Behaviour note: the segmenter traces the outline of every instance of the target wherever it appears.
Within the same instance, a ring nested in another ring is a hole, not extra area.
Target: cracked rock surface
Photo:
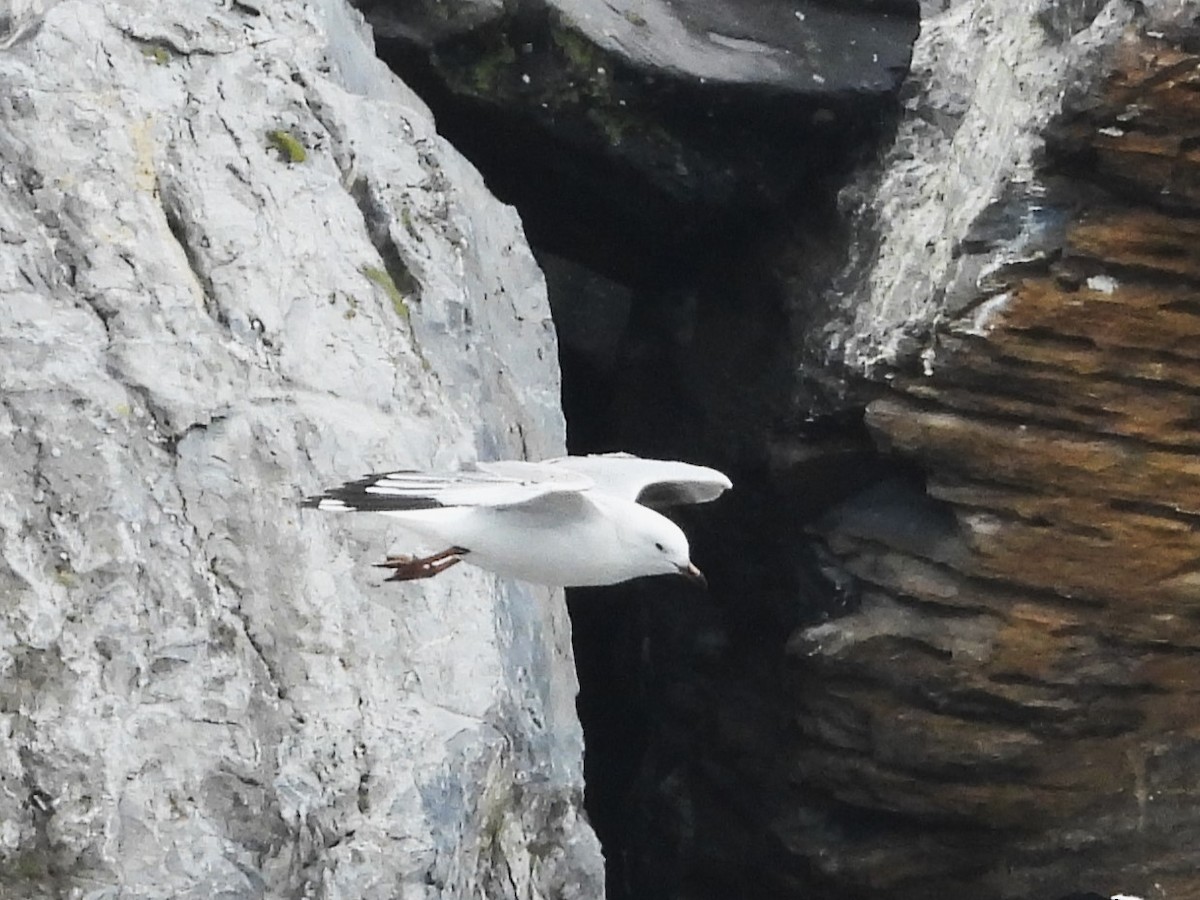
[[[554,455],[563,449],[555,343],[542,281],[514,213],[490,197],[476,172],[438,137],[426,108],[376,60],[359,17],[338,0],[283,5],[71,1],[19,5],[0,38],[0,895],[7,897],[595,897],[603,894],[599,846],[579,815],[582,788],[569,629],[561,595],[499,581],[465,568],[428,584],[384,587],[366,563],[404,545],[381,523],[300,513],[301,494],[378,467],[449,465],[477,457]]]

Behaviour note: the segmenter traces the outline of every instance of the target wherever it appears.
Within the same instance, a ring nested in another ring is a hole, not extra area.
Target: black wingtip
[[[406,497],[388,493],[375,493],[370,490],[383,476],[371,476],[327,490],[322,494],[306,497],[300,501],[301,508],[312,508],[336,511],[385,512],[444,508],[444,504],[426,496]]]

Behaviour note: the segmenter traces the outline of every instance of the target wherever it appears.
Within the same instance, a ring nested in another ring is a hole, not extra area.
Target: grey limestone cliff
[[[288,3],[22,2],[0,16],[0,560],[0,896],[9,897],[600,897],[600,850],[581,815],[581,750],[567,619],[561,595],[503,582],[465,568],[428,584],[383,587],[367,563],[400,546],[385,525],[299,511],[304,492],[381,466],[448,465],[477,457],[550,455],[563,449],[556,348],[542,281],[514,212],[491,198],[475,170],[437,136],[428,110],[376,60],[362,21],[339,0]]]

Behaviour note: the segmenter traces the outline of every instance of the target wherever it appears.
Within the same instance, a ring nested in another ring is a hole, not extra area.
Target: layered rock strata
[[[1200,400],[1200,257],[1195,215],[1200,208],[1200,58],[1194,53],[1195,27],[1161,7],[1150,22],[1133,22],[1069,82],[1056,81],[1067,105],[1034,134],[1045,141],[1024,184],[1007,181],[948,254],[935,242],[903,316],[940,301],[942,318],[919,354],[860,330],[851,337],[852,354],[907,362],[868,410],[868,423],[882,448],[919,465],[925,483],[883,486],[838,510],[821,528],[828,546],[857,581],[861,606],[854,614],[795,634],[791,642],[798,742],[790,776],[821,799],[826,824],[837,821],[840,840],[830,846],[802,813],[779,819],[775,833],[834,882],[869,896],[1055,897],[1078,891],[1169,897],[1200,895],[1194,768],[1200,758],[1200,706],[1196,705],[1200,542]],[[894,271],[877,271],[870,283],[900,297]],[[1125,10],[1108,6],[1090,27],[1094,39],[1104,16],[1120,27]],[[892,258],[916,271],[918,254]]]

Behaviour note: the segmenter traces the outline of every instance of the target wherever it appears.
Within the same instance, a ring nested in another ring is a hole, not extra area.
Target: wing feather
[[[626,453],[610,453],[581,456],[568,456],[547,461],[543,465],[575,472],[589,477],[595,484],[594,490],[637,502],[656,509],[679,505],[710,502],[732,486],[730,479],[719,471],[711,468],[677,461],[645,459]]]
[[[305,499],[302,506],[324,510],[385,512],[471,506],[486,507],[515,506],[552,493],[575,492],[587,489],[593,485],[592,479],[581,473],[549,468],[541,464],[516,461],[478,463],[474,467],[451,473],[439,473],[404,470],[370,475]]]

